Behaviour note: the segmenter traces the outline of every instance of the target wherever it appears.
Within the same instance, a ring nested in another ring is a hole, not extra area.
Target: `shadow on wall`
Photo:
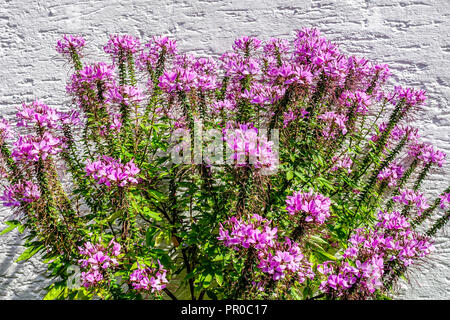
[[[50,284],[50,280],[45,277],[46,266],[36,256],[27,261],[19,262],[15,262],[20,255],[24,251],[23,243],[24,234],[20,234],[16,229],[6,234],[0,236],[0,300],[39,300],[43,298],[45,294],[44,288]],[[6,221],[11,210],[2,210],[0,217],[0,221]],[[0,230],[5,228],[3,223]]]

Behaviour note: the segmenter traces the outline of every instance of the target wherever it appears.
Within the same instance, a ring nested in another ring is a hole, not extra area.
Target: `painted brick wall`
[[[7,117],[13,115],[15,106],[22,102],[39,98],[54,107],[63,107],[67,99],[62,97],[68,73],[64,60],[57,55],[53,47],[60,35],[66,33],[81,33],[88,41],[87,59],[93,61],[101,57],[106,58],[101,49],[106,42],[110,33],[128,33],[145,39],[156,34],[164,34],[177,39],[181,50],[205,55],[219,53],[229,48],[236,37],[244,35],[254,35],[264,39],[272,36],[292,38],[295,30],[304,26],[320,28],[329,39],[338,42],[343,51],[389,64],[394,74],[391,83],[424,88],[428,91],[429,103],[411,122],[417,124],[428,141],[450,153],[450,108],[447,104],[450,96],[450,0],[332,0],[324,1],[302,0],[283,1],[279,0],[227,0],[223,1],[153,0],[120,1],[76,0],[43,1],[25,0],[0,0],[0,115]],[[43,274],[44,267],[36,260],[22,264],[13,262],[22,251],[20,235],[16,231],[0,238],[0,299],[40,299],[43,294],[42,288],[48,283]],[[410,283],[401,283],[397,297],[404,299],[450,299],[450,241],[447,228],[438,234],[436,252],[426,261],[409,272]],[[450,160],[442,169],[431,176],[427,185],[429,195],[444,188],[450,183]],[[0,219],[7,217],[11,213],[2,209]]]

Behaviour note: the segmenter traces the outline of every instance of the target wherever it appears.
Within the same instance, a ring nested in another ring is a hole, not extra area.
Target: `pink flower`
[[[56,47],[57,52],[65,55],[69,55],[73,53],[79,53],[81,49],[85,46],[85,42],[84,38],[80,36],[64,35],[62,40],[58,40]]]
[[[403,88],[399,86],[394,86],[394,92],[390,98],[391,102],[395,104],[403,103],[404,107],[403,108],[405,111],[414,106],[422,104],[426,101],[425,90],[415,90],[411,88]]]
[[[9,123],[6,119],[1,118],[0,123],[0,143],[3,143],[4,141],[5,140],[12,137],[13,135],[13,133],[11,129],[11,125]]]
[[[257,253],[259,261],[258,268],[260,268],[262,272],[272,275],[272,279],[275,281],[279,281],[288,277],[292,279],[293,278],[299,282],[297,283],[303,283],[308,278],[312,279],[314,275],[311,268],[312,264],[307,260],[301,252],[299,245],[286,237],[284,242],[276,242],[275,247],[267,247]]]
[[[104,51],[111,54],[114,59],[121,58],[119,59],[126,60],[127,55],[136,53],[140,48],[140,43],[139,39],[129,35],[111,35],[109,40],[107,44],[104,48]]]
[[[394,202],[396,202],[401,203],[405,205],[409,205],[413,204],[417,207],[419,215],[426,209],[429,207],[427,200],[424,196],[424,195],[420,193],[413,190],[407,189],[403,189],[405,190],[400,190],[400,194],[399,195],[392,198]]]
[[[236,166],[247,166],[248,164],[252,165],[257,169],[264,168],[268,170],[272,170],[275,169],[278,160],[276,154],[273,149],[273,142],[268,140],[265,135],[258,135],[258,129],[251,124],[238,124],[237,129],[225,128],[224,131],[224,139],[226,142],[228,147],[232,152],[230,160],[233,160]]]
[[[449,204],[450,202],[450,193],[446,193],[440,196],[441,201],[440,202],[440,206],[442,209],[446,209],[447,208],[447,204]]]
[[[55,128],[59,128],[59,121],[61,117],[60,113],[54,109],[49,107],[45,104],[38,100],[37,100],[28,105],[24,103],[19,107],[16,115],[19,120],[17,124],[19,126],[27,126],[30,124],[36,124],[40,127],[43,127],[51,129]]]
[[[130,280],[131,284],[135,290],[142,291],[151,291],[152,293],[159,292],[165,288],[168,282],[167,277],[166,279],[167,272],[158,260],[159,268],[151,268],[147,267],[143,268],[138,263],[138,269],[134,270],[130,276]]]
[[[3,194],[0,198],[0,201],[3,201],[3,205],[8,207],[13,206],[18,207],[24,204],[34,202],[40,198],[40,193],[37,185],[30,181],[23,181],[9,186],[4,190]]]
[[[119,161],[107,156],[102,156],[96,161],[92,162],[89,160],[87,160],[85,169],[86,173],[86,176],[91,176],[101,184],[104,184],[109,187],[116,185],[122,187],[126,186],[126,185],[138,183],[137,179],[135,177],[140,171],[136,166],[132,159],[124,165]]]
[[[261,40],[260,40],[255,37],[251,37],[245,36],[235,40],[233,47],[234,50],[237,51],[241,50],[245,52],[248,51],[252,50],[256,50],[260,47],[261,43]]]
[[[297,191],[292,196],[288,196],[286,200],[287,207],[286,208],[290,215],[294,215],[299,214],[305,215],[305,222],[313,222],[317,224],[323,224],[330,215],[330,210],[331,200],[328,198],[320,194],[319,193],[315,194],[311,191],[307,192]]]
[[[107,248],[104,247],[100,244],[93,245],[92,243],[86,242],[83,246],[78,248],[80,253],[85,258],[77,260],[83,270],[81,277],[82,285],[87,288],[97,286],[100,282],[108,277],[107,270],[118,266],[118,262],[115,258],[111,258],[112,255],[119,257],[121,246],[113,240],[111,240]]]
[[[338,156],[334,156],[332,159],[334,165],[331,169],[331,171],[336,171],[340,169],[346,169],[347,173],[351,173],[352,172],[351,168],[353,163],[352,159],[347,155],[343,155],[339,157]]]
[[[378,175],[378,180],[387,182],[389,187],[393,187],[397,185],[397,180],[401,178],[404,172],[404,170],[402,166],[394,162],[387,167],[382,170]]]
[[[228,247],[232,247],[238,250],[240,246],[247,249],[253,247],[257,249],[262,249],[268,246],[273,246],[277,237],[277,228],[270,228],[271,221],[263,218],[255,213],[254,215],[249,217],[247,222],[242,219],[238,219],[234,217],[224,223],[226,225],[230,226],[231,230],[226,229],[222,223],[219,230],[219,235],[218,240],[223,241],[224,245]]]
[[[336,129],[339,129],[344,136],[347,132],[346,123],[348,118],[344,115],[340,115],[333,112],[325,112],[325,113],[318,116],[318,118],[324,121],[326,125],[322,132],[323,136],[326,138],[330,137],[333,138],[336,136]]]
[[[61,139],[54,136],[50,132],[45,132],[41,137],[37,137],[29,135],[27,136],[20,136],[18,140],[14,143],[14,147],[11,156],[17,161],[22,161],[26,160],[36,162],[40,159],[45,160],[51,155],[55,155],[62,151],[65,146],[62,142]]]

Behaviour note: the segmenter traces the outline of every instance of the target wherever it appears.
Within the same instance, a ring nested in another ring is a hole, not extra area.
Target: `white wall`
[[[16,106],[22,102],[38,98],[55,107],[63,107],[65,82],[69,69],[53,48],[61,33],[81,33],[88,41],[87,58],[92,61],[103,55],[102,50],[110,33],[128,33],[145,39],[158,33],[178,39],[181,50],[205,54],[220,53],[229,48],[236,36],[253,35],[266,39],[273,36],[292,37],[295,29],[303,27],[318,27],[329,39],[339,43],[343,51],[389,64],[394,74],[392,82],[427,89],[429,98],[428,105],[411,120],[420,127],[424,138],[450,154],[450,108],[447,104],[450,97],[450,0],[333,0],[323,1],[301,0],[292,1],[270,0],[210,0],[206,1],[170,0],[160,1],[138,0],[134,1],[62,0],[58,1],[0,0],[0,115],[12,116]],[[18,264],[12,262],[21,252],[19,235],[16,231],[0,238],[0,299],[34,299],[42,297],[42,288],[48,283],[43,276],[43,266],[37,261]],[[450,299],[450,241],[447,228],[438,234],[436,252],[410,274],[411,283],[401,285],[398,297],[413,299],[423,298]],[[450,183],[450,158],[442,170],[434,174],[427,185],[429,194],[443,189]],[[0,218],[6,217],[11,213],[2,209]]]

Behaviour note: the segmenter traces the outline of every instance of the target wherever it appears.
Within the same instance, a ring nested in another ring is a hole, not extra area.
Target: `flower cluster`
[[[323,292],[338,296],[350,295],[352,287],[357,283],[359,288],[354,290],[357,294],[364,295],[364,292],[373,293],[376,289],[381,287],[382,283],[382,277],[384,273],[383,264],[383,258],[376,254],[363,262],[357,259],[354,267],[345,261],[336,262],[332,261],[327,261],[317,267],[317,270],[322,274],[326,276],[326,280],[322,281],[319,288]]]
[[[361,114],[366,114],[368,110],[372,103],[371,97],[369,95],[362,91],[358,90],[354,92],[347,90],[345,90],[341,95],[339,98],[339,102],[344,106],[345,106],[350,109],[354,106],[355,106],[355,112]]]
[[[59,112],[40,101],[36,100],[29,105],[23,103],[21,107],[19,107],[16,115],[19,120],[17,124],[19,126],[27,126],[32,123],[36,124],[41,128],[46,128],[50,129],[59,128],[59,123],[61,116]]]
[[[94,110],[99,107],[104,107],[104,102],[105,98],[104,93],[110,88],[114,86],[114,73],[115,69],[114,66],[101,62],[90,65],[87,65],[81,70],[71,76],[71,80],[66,88],[67,92],[73,95],[76,102],[82,111],[88,111]]]
[[[139,68],[143,70],[153,70],[157,68],[158,64],[162,58],[166,59],[167,57],[175,55],[177,51],[176,41],[172,40],[167,37],[160,36],[162,37],[153,37],[153,39],[144,45],[147,50],[142,50],[137,61]]]
[[[76,52],[77,54],[85,45],[85,41],[83,37],[70,35],[64,35],[62,39],[57,41],[56,50],[57,52],[66,55],[70,55]]]
[[[429,207],[428,201],[427,200],[425,196],[421,193],[420,192],[409,189],[403,189],[405,190],[400,190],[400,194],[392,198],[393,201],[399,203],[403,204],[408,206],[414,204],[418,210],[418,214],[420,215],[423,211]]]
[[[438,165],[440,167],[442,167],[446,155],[443,151],[435,149],[432,145],[426,144],[424,144],[421,150],[421,152],[418,156],[419,159],[422,160],[424,164],[434,163]]]
[[[346,169],[347,173],[351,173],[352,171],[351,167],[352,167],[353,162],[351,158],[347,155],[343,155],[341,156],[333,156],[332,159],[334,165],[331,169],[331,171],[336,171],[340,169]]]
[[[139,39],[129,35],[111,35],[109,40],[107,44],[104,48],[104,52],[112,55],[114,59],[118,59],[123,62],[129,54],[133,54],[139,51],[140,47],[140,43]]]
[[[85,168],[86,176],[91,176],[101,184],[104,184],[109,187],[116,185],[122,187],[130,184],[139,183],[135,176],[141,171],[136,167],[132,159],[127,164],[123,164],[119,161],[113,158],[106,156],[101,156],[98,160],[94,161],[87,160]]]
[[[314,193],[311,191],[307,192],[297,191],[291,196],[287,196],[286,202],[287,206],[286,209],[290,215],[294,215],[301,214],[305,216],[305,222],[313,222],[317,224],[323,224],[330,215],[330,208],[331,202],[330,198],[326,197],[319,193]]]
[[[447,208],[447,204],[450,204],[450,193],[446,193],[440,196],[440,206],[442,209],[446,209]]]
[[[370,254],[374,253],[383,256],[384,261],[390,261],[397,260],[401,263],[406,266],[412,263],[413,259],[425,256],[430,253],[433,248],[431,241],[427,238],[411,230],[410,224],[406,217],[395,211],[391,213],[380,211],[378,215],[378,222],[375,230],[356,229],[354,233],[349,240],[350,245],[345,252],[344,257],[349,258],[356,258],[359,253]]]
[[[4,206],[11,207],[18,207],[25,203],[30,203],[35,201],[40,198],[40,192],[38,186],[31,181],[23,181],[9,186],[4,190],[3,194],[0,198],[0,201],[2,201]]]
[[[270,228],[271,221],[263,218],[255,213],[247,221],[233,217],[226,221],[224,224],[231,227],[229,231],[222,223],[220,227],[218,240],[223,241],[224,245],[228,247],[231,247],[237,250],[241,247],[248,249],[248,248],[253,247],[257,249],[263,249],[267,247],[273,247],[277,238],[277,228]]]
[[[421,143],[417,141],[409,145],[408,155],[414,158],[415,157],[418,159],[423,161],[424,165],[431,164],[436,164],[441,168],[445,159],[446,155],[443,151],[435,149],[431,144],[425,143]]]
[[[388,140],[386,147],[388,147],[392,142],[390,141],[397,141],[401,139],[407,134],[408,136],[408,140],[413,140],[415,136],[409,127],[407,127],[396,125],[394,127],[390,133],[389,137],[391,140]],[[378,134],[374,134],[370,139],[371,141],[376,142],[378,141],[381,135],[387,128],[387,123],[385,122],[381,122],[378,127]]]
[[[29,161],[36,162],[40,160],[38,159],[44,160],[53,155],[60,153],[65,146],[61,139],[52,135],[52,134],[48,132],[44,132],[42,136],[37,137],[32,135],[20,136],[16,142],[15,141],[14,146],[11,156],[17,161]]]
[[[432,244],[429,239],[411,230],[407,218],[395,211],[391,213],[380,211],[378,215],[378,221],[375,230],[362,228],[356,229],[349,239],[349,245],[343,255],[343,259],[339,261],[328,261],[318,266],[318,271],[326,276],[326,280],[322,281],[320,289],[324,292],[341,296],[356,294],[366,297],[382,286],[382,277],[387,270],[387,263],[397,261],[404,266],[408,266],[416,259],[428,255],[433,248]]]
[[[228,128],[224,130],[224,138],[227,144],[227,146],[232,152],[231,158],[237,166],[245,166],[249,163],[254,167],[258,169],[263,168],[270,170],[274,169],[277,163],[277,158],[273,148],[273,142],[268,140],[266,136],[262,134],[258,135],[258,129],[251,124],[239,124],[236,129]]]
[[[187,92],[197,89],[203,92],[205,91],[217,89],[220,85],[217,79],[217,66],[213,59],[208,58],[198,58],[188,55],[177,56],[174,62],[174,65],[171,71],[166,71],[159,79],[159,85],[166,93],[174,93],[182,91]]]
[[[102,280],[106,279],[108,269],[118,266],[118,262],[116,258],[120,255],[121,245],[113,240],[112,239],[106,248],[100,244],[93,244],[87,241],[83,246],[78,248],[81,255],[86,256],[82,259],[79,259],[78,262],[83,270],[81,275],[82,285],[87,288],[98,285]]]
[[[283,114],[283,128],[286,128],[289,124],[291,122],[298,118],[300,116],[301,118],[305,118],[308,114],[309,112],[304,109],[294,109],[296,110],[291,110]]]
[[[306,277],[313,278],[314,275],[311,269],[311,265],[301,252],[299,245],[288,238],[285,238],[284,242],[277,241],[278,233],[278,229],[270,227],[271,221],[254,214],[248,218],[248,222],[244,220],[233,217],[224,223],[231,229],[229,230],[222,225],[220,227],[218,240],[222,241],[225,246],[233,248],[237,251],[241,249],[257,249],[258,265],[262,272],[271,276],[274,281],[285,279],[287,276],[292,279],[295,279],[301,283],[305,281]]]
[[[120,105],[121,104],[128,106],[138,103],[144,99],[144,96],[142,90],[133,86],[126,85],[124,86],[114,86],[109,89],[106,96],[106,101]]]
[[[295,279],[299,283],[303,283],[307,278],[314,279],[314,274],[311,267],[312,265],[304,256],[301,252],[299,245],[286,237],[284,242],[276,242],[275,246],[258,252],[258,256],[259,262],[258,267],[263,272],[271,275],[273,280],[277,281],[286,278],[288,275],[290,279]]]
[[[81,122],[80,118],[80,114],[75,110],[70,110],[72,111],[64,112],[60,112],[59,114],[61,123],[64,125],[76,126],[80,124]]]
[[[159,268],[141,267],[138,263],[138,268],[134,270],[130,276],[130,282],[133,288],[134,289],[140,291],[150,291],[153,293],[158,292],[164,289],[169,281],[166,279],[167,269],[166,271],[158,260]]]
[[[2,143],[7,139],[12,137],[13,136],[13,132],[12,132],[10,123],[5,119],[1,118],[0,123],[0,143]]]
[[[347,129],[345,124],[347,121],[347,116],[343,115],[337,114],[334,112],[326,112],[326,113],[319,115],[318,118],[324,121],[326,125],[323,130],[322,133],[325,138],[335,138],[336,134],[337,134],[336,129],[339,129],[342,134],[344,135],[347,133]]]
[[[403,103],[405,110],[415,106],[423,104],[426,100],[425,91],[423,90],[415,90],[411,88],[404,88],[399,86],[395,86],[393,95],[389,98],[394,104]]]
[[[401,165],[394,162],[389,165],[389,166],[385,168],[378,174],[377,178],[379,181],[383,181],[387,183],[389,187],[393,187],[397,185],[397,180],[401,178],[404,172],[404,168]]]

